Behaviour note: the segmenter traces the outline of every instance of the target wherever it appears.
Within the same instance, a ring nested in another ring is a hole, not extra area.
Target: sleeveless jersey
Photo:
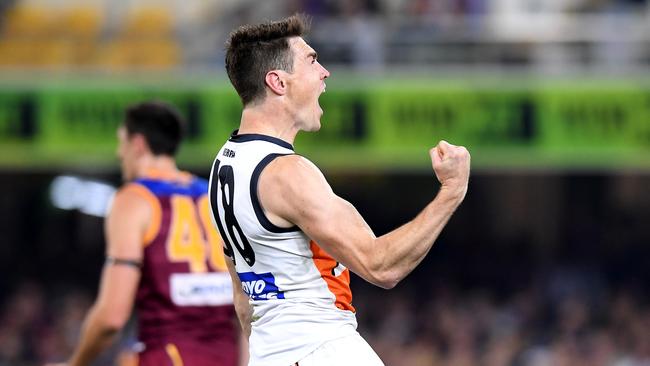
[[[215,222],[224,240],[225,252],[233,261],[244,291],[248,296],[253,309],[250,342],[250,366],[258,365],[271,366],[290,366],[325,342],[343,336],[356,333],[356,321],[349,284],[349,271],[338,263],[297,227],[287,228],[277,227],[267,219],[258,197],[258,183],[261,172],[274,159],[280,156],[294,153],[292,144],[270,136],[251,134],[237,135],[237,130],[220,150],[213,164],[210,181],[210,202]]]
[[[191,356],[183,354],[183,349],[192,350],[192,357],[200,357],[203,351],[207,364],[235,366],[238,353],[237,331],[234,327],[234,307],[232,303],[232,284],[227,269],[220,239],[211,221],[208,197],[208,181],[183,173],[183,179],[172,180],[154,173],[126,185],[125,189],[134,190],[148,201],[152,209],[152,220],[144,238],[143,264],[135,305],[138,323],[138,338],[145,346],[144,354],[161,349],[180,349],[180,360]]]

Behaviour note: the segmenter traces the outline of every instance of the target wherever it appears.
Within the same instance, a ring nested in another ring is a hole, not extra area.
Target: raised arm
[[[105,230],[107,245],[107,261],[102,272],[98,295],[83,324],[81,336],[73,354],[67,364],[74,366],[83,366],[91,364],[96,357],[111,344],[115,336],[123,327],[130,317],[140,277],[140,269],[143,253],[143,239],[151,214],[151,210],[147,202],[135,192],[129,189],[122,189],[115,196],[111,210],[106,220]]]
[[[277,158],[262,172],[258,189],[261,203],[269,219],[278,226],[287,227],[294,224],[298,226],[338,261],[369,282],[384,288],[392,288],[415,268],[428,252],[453,213],[465,196],[469,177],[470,155],[466,149],[442,141],[430,151],[433,168],[441,184],[441,188],[435,198],[412,220],[400,227],[380,237],[376,237],[354,206],[335,194],[320,171],[308,160],[296,155]]]

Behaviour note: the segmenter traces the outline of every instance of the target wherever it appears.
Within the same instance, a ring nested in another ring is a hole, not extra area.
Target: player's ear
[[[142,154],[150,151],[150,148],[148,144],[144,135],[143,135],[139,133],[135,133],[137,134],[133,134],[131,142],[138,153]]]
[[[286,95],[286,88],[287,84],[284,76],[284,72],[280,70],[272,70],[266,73],[265,79],[265,83],[270,90],[277,95]]]

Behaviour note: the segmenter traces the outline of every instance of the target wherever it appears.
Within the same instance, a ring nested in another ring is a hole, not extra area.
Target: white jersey
[[[250,365],[279,366],[292,365],[329,340],[356,333],[356,320],[349,285],[349,271],[338,263],[297,227],[287,228],[277,227],[268,220],[258,198],[258,182],[261,172],[274,159],[281,155],[294,154],[293,147],[285,141],[269,136],[254,134],[239,135],[235,132],[220,150],[213,164],[210,181],[210,200],[214,218],[225,244],[225,253],[234,261],[236,270],[253,307],[252,328],[250,339]]]

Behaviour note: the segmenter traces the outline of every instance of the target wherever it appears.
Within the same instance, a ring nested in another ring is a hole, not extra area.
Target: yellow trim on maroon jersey
[[[172,366],[183,366],[183,362],[177,347],[174,344],[170,343],[166,345],[165,349],[168,355],[172,362]]]

